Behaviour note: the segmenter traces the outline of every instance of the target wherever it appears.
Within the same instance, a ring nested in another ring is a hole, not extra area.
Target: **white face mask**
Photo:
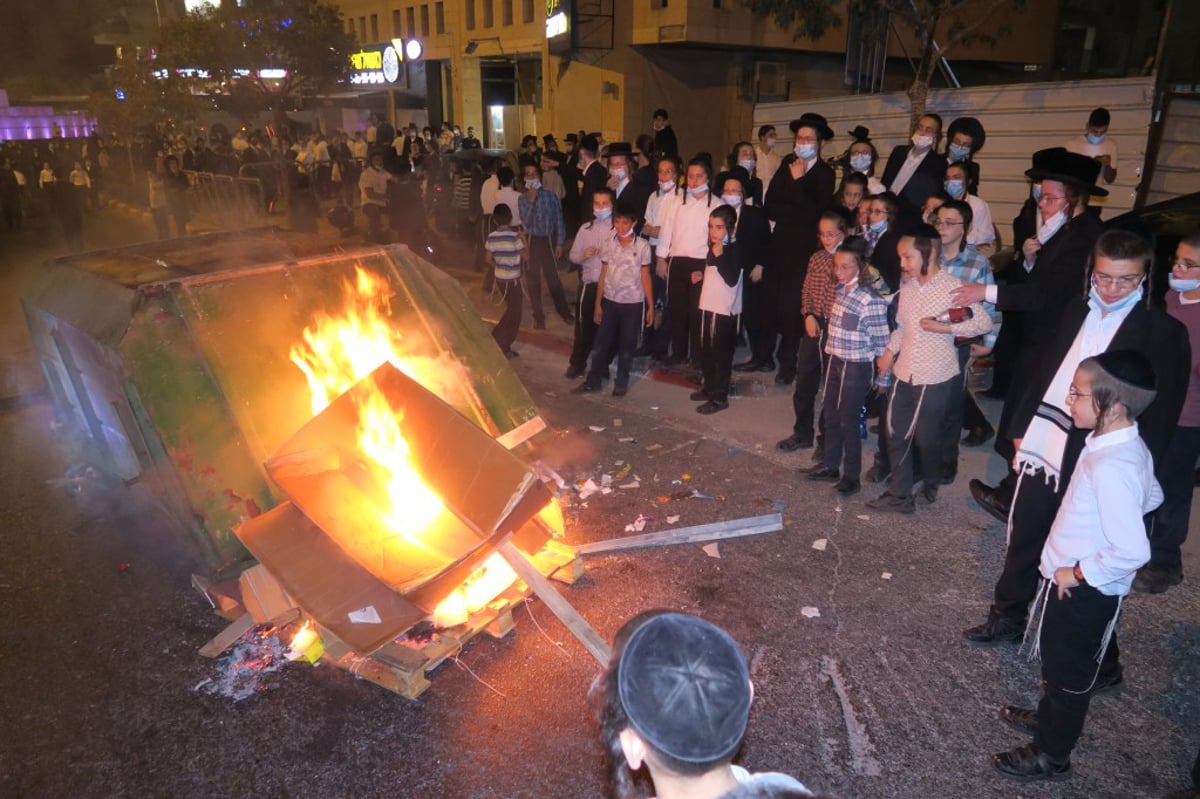
[[[541,185],[541,181],[536,179],[531,180],[527,180],[525,184],[527,189],[535,190],[540,189]]]
[[[856,172],[865,174],[871,166],[871,156],[866,153],[852,155],[850,159],[850,167]]]
[[[594,210],[594,215],[596,219],[601,221],[609,219],[612,216],[613,210],[612,208],[599,208]]]
[[[1067,217],[1064,211],[1059,211],[1044,221],[1041,227],[1037,230],[1036,237],[1040,243],[1044,244],[1060,230],[1064,226],[1067,221]]]
[[[755,168],[756,164],[755,160],[751,159],[738,160],[737,164],[747,171],[748,173],[752,174]]]
[[[1168,280],[1170,288],[1178,292],[1185,292],[1194,290],[1200,287],[1200,279],[1193,279],[1177,278],[1174,274],[1170,274]]]
[[[697,187],[688,187],[687,192],[690,197],[697,197],[703,195],[708,191],[708,186],[704,184]]]
[[[723,194],[722,199],[726,204],[734,208],[738,208],[742,203],[742,195],[736,194]]]
[[[677,187],[677,183],[674,181],[663,181],[659,183],[659,188],[661,192],[666,193],[674,191]]]
[[[627,170],[622,167],[612,168],[610,174],[619,182],[624,181],[627,177]]]
[[[777,141],[776,137],[767,137],[765,141],[765,146],[768,151],[772,150],[775,146]]]
[[[1136,288],[1124,297],[1112,303],[1107,303],[1101,299],[1095,284],[1093,276],[1089,293],[1089,297],[1092,303],[1107,313],[1111,313],[1123,310],[1128,308],[1140,301],[1143,295],[1143,286],[1140,282]]]
[[[928,135],[914,134],[911,139],[913,145],[920,150],[925,150],[931,148],[934,142],[933,137]]]

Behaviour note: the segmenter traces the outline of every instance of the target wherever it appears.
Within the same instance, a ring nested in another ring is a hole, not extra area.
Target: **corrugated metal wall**
[[[1154,89],[1154,77],[1122,79],[1018,84],[932,90],[928,110],[939,112],[947,126],[957,116],[976,116],[988,132],[985,147],[975,156],[981,170],[980,196],[989,203],[1004,243],[1011,244],[1011,223],[1028,194],[1028,182],[1024,175],[1034,150],[1061,145],[1068,139],[1083,132],[1090,110],[1100,105],[1109,109],[1113,118],[1109,133],[1119,146],[1118,178],[1109,188],[1110,196],[1101,202],[1105,219],[1132,208],[1146,153]],[[852,95],[784,103],[761,104],[755,107],[754,125],[773,124],[782,132],[780,149],[786,151],[787,123],[807,111],[825,115],[837,137],[822,150],[827,157],[842,152],[851,142],[848,132],[858,123],[868,126],[881,159],[875,171],[878,176],[889,151],[897,144],[906,143],[909,135],[909,101],[903,92],[872,95]],[[1190,119],[1190,141],[1200,141],[1200,104]]]

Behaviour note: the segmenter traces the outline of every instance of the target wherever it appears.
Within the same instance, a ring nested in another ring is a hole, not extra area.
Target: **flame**
[[[294,652],[302,653],[308,649],[317,639],[317,635],[312,626],[311,621],[306,621],[293,637],[290,643],[290,647]]]
[[[500,554],[496,553],[490,556],[468,579],[437,606],[433,615],[433,621],[436,626],[445,628],[466,622],[471,615],[481,610],[517,580],[516,574]]]

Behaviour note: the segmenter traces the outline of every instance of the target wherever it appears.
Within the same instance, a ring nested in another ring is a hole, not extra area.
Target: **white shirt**
[[[967,236],[967,243],[978,246],[984,244],[994,242],[996,238],[994,225],[988,204],[978,196],[968,193],[963,197],[972,210],[973,221],[971,229]]]
[[[1106,135],[1103,141],[1099,144],[1091,144],[1084,133],[1067,140],[1065,144],[1066,149],[1071,152],[1094,158],[1098,156],[1106,155],[1110,156],[1112,168],[1117,169],[1118,149],[1114,139],[1111,135]]]
[[[915,147],[910,147],[908,155],[889,188],[895,194],[899,195],[913,176],[924,158],[932,152],[932,149],[916,155]]]
[[[755,145],[756,161],[756,174],[761,180],[763,184],[764,196],[773,177],[781,163],[781,157],[772,150],[763,150],[761,143]]]
[[[1118,329],[1137,303],[1134,303],[1119,310],[1105,314],[1095,302],[1089,299],[1090,310],[1080,330],[1080,359],[1091,357],[1106,351]]]
[[[683,195],[683,191],[675,191],[663,192],[659,188],[648,199],[645,215],[645,225],[661,228],[674,206],[680,202]],[[658,236],[650,236],[649,241],[652,246],[657,246],[659,242]]]
[[[585,284],[596,283],[599,279],[602,266],[601,254],[615,236],[611,218],[607,220],[597,220],[581,225],[574,239],[569,255],[570,261],[581,265],[581,281]],[[590,248],[596,251],[591,257],[584,258],[583,253]]]
[[[1079,566],[1087,584],[1106,596],[1122,596],[1129,593],[1135,572],[1149,560],[1150,548],[1142,517],[1162,504],[1163,493],[1154,476],[1152,457],[1140,437],[1136,424],[1103,435],[1089,434],[1042,552],[1039,569],[1043,577],[1051,580],[1057,568]]]
[[[499,188],[495,196],[495,205],[506,204],[512,213],[512,226],[516,227],[522,225],[518,206],[519,204],[520,194],[511,186]]]
[[[708,251],[708,218],[712,209],[725,203],[720,198],[710,193],[701,198],[685,197],[672,208],[664,223],[658,239],[656,256],[661,258],[682,257],[706,259]]]
[[[372,204],[382,206],[386,205],[386,199],[376,199],[369,196],[367,190],[369,188],[386,197],[388,177],[384,170],[367,167],[360,176],[358,183],[360,190],[362,204]]]
[[[480,200],[483,214],[487,215],[491,215],[497,202],[496,194],[499,190],[500,185],[496,174],[491,174],[482,182],[480,193]]]

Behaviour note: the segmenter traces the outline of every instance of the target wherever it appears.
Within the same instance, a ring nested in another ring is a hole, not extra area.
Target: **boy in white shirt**
[[[1005,776],[1022,781],[1066,779],[1070,774],[1070,754],[1080,736],[1094,686],[1102,669],[1115,669],[1117,656],[1114,634],[1123,596],[1129,592],[1137,569],[1149,560],[1149,546],[1142,517],[1160,504],[1164,495],[1154,476],[1153,460],[1134,420],[1155,398],[1156,377],[1147,357],[1133,350],[1113,350],[1082,360],[1073,377],[1067,399],[1074,427],[1091,429],[1041,555],[1042,605],[1034,652],[1042,658],[1043,694],[1036,711],[1008,705],[1000,711],[1001,719],[1033,735],[1033,742],[990,757],[992,765]],[[1035,609],[1030,623],[1039,618]]]

